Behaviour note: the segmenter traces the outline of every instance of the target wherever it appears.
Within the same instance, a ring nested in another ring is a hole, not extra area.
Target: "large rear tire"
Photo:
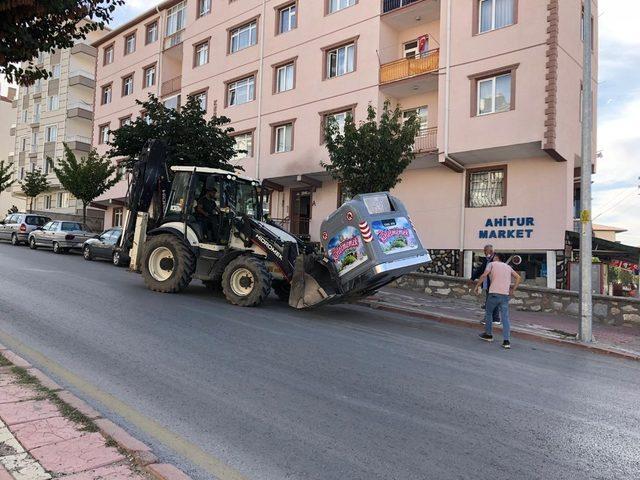
[[[142,275],[145,283],[150,290],[165,293],[176,293],[186,288],[189,284],[195,271],[196,259],[194,255],[181,239],[171,234],[161,234],[147,240],[143,256]]]
[[[223,293],[228,301],[233,304],[245,307],[254,307],[260,305],[268,296],[271,290],[272,278],[264,262],[258,258],[248,255],[241,255],[229,263],[226,267],[223,273],[222,280]]]

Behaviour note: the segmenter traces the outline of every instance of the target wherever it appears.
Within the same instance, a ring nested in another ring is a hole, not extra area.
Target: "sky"
[[[592,209],[594,223],[609,225],[629,229],[618,237],[623,243],[640,246],[640,37],[637,20],[640,16],[640,0],[599,0],[599,79],[597,131],[598,137],[598,150],[601,154],[593,181]],[[158,4],[161,0],[127,0],[125,5],[117,9],[111,27],[116,27]]]

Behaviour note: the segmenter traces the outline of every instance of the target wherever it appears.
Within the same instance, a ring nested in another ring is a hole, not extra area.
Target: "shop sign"
[[[621,268],[621,269],[630,271],[637,275],[639,274],[639,265],[637,264],[625,261],[617,260],[612,260],[610,263],[612,266]]]
[[[480,239],[528,239],[532,238],[536,226],[534,217],[510,217],[504,216],[502,217],[487,218],[483,229],[480,229],[478,235]]]

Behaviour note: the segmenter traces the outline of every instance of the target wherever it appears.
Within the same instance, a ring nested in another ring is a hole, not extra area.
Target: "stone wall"
[[[517,310],[539,312],[552,312],[577,316],[579,309],[579,298],[577,292],[533,286],[521,285],[516,292],[510,302]],[[456,277],[417,272],[404,276],[395,282],[393,286],[415,291],[442,298],[459,298],[483,303],[484,295],[474,295],[467,279]],[[634,324],[640,325],[640,299],[593,295],[593,312],[594,320],[604,323],[613,325]]]
[[[424,267],[421,267],[421,271],[432,274],[455,276],[458,274],[459,270],[461,254],[459,250],[430,249],[428,251],[432,261]]]

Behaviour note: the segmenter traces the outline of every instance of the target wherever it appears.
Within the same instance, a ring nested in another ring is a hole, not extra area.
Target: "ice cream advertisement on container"
[[[394,219],[377,220],[372,223],[373,232],[385,254],[393,254],[404,251],[412,250],[418,248],[418,243],[415,234],[411,225],[407,218],[403,217],[399,217]]]
[[[327,245],[328,255],[336,267],[339,275],[343,275],[357,266],[365,262],[368,258],[365,252],[364,244],[359,231],[354,227],[350,226],[346,226],[334,235],[329,241]]]

